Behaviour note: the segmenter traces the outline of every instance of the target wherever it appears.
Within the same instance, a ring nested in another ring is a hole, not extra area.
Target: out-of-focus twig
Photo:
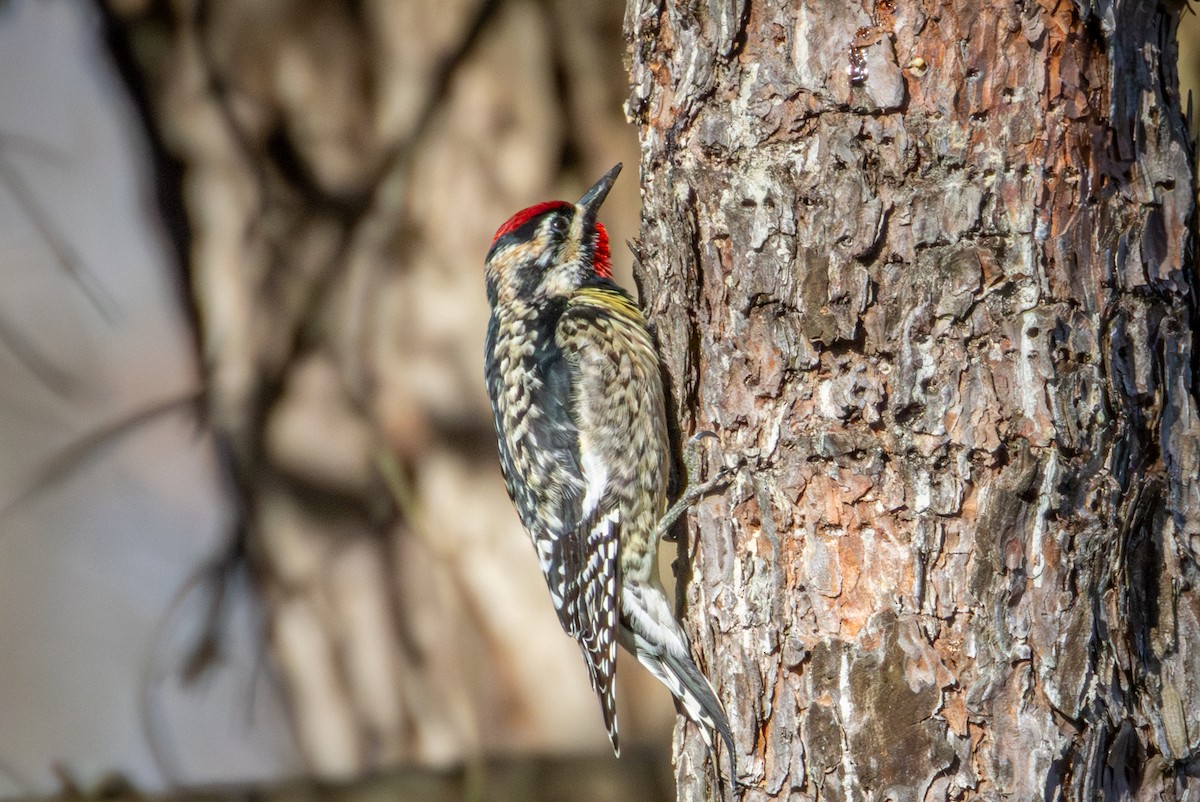
[[[86,270],[84,261],[57,229],[52,220],[20,173],[5,157],[4,146],[11,146],[11,138],[0,135],[0,183],[17,202],[55,257],[62,268],[88,299],[106,322],[112,324],[118,320],[117,302],[97,279]]]
[[[195,387],[185,391],[159,400],[149,402],[98,427],[77,437],[38,472],[28,486],[9,499],[0,503],[0,516],[4,516],[34,495],[63,480],[72,473],[82,468],[104,449],[145,424],[163,415],[195,407],[203,393]]]

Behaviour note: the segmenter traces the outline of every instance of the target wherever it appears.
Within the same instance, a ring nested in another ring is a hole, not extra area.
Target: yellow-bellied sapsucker
[[[697,723],[710,750],[714,731],[724,739],[733,762],[732,737],[722,705],[691,657],[688,639],[678,623],[658,576],[655,553],[667,502],[670,462],[663,387],[656,351],[644,317],[628,293],[612,281],[608,237],[596,214],[621,169],[618,163],[574,204],[560,201],[541,203],[519,212],[498,229],[486,259],[486,287],[491,310],[485,353],[485,371],[507,489],[533,542],[562,626],[580,645],[615,753],[619,753],[614,687],[617,639],[679,699],[688,716]]]

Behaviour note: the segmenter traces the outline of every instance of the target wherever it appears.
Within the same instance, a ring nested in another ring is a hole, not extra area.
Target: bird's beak
[[[594,221],[602,204],[613,185],[622,168],[622,163],[617,163],[588,190],[578,202],[578,206],[582,208],[589,221]]]

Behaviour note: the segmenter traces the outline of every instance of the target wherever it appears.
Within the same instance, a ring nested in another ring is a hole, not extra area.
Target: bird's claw
[[[712,476],[702,482],[694,483],[692,478],[699,473],[701,453],[700,443],[707,438],[719,439],[714,431],[701,430],[690,437],[684,449],[683,457],[686,485],[678,500],[670,507],[660,520],[657,529],[658,536],[667,541],[675,540],[672,530],[677,520],[698,501],[716,490],[728,486],[737,472],[745,463],[744,458],[731,465],[725,464]]]

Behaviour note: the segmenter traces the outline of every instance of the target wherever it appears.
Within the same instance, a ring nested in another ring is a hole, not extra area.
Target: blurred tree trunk
[[[1200,424],[1197,420],[1192,159],[1174,76],[1179,3],[1103,2],[744,0],[727,3],[631,0],[625,24],[632,51],[630,114],[640,126],[644,209],[638,281],[657,328],[686,434],[698,428],[719,431],[726,452],[747,455],[752,465],[724,499],[702,504],[685,603],[696,646],[730,711],[747,799],[1200,800]],[[679,742],[679,799],[717,797],[696,733]]]
[[[622,118],[621,4],[525,0],[272,0],[104,0],[110,42],[176,182],[163,190],[181,200],[187,220],[182,244],[206,380],[207,420],[224,450],[240,518],[239,548],[221,568],[250,565],[273,668],[284,690],[300,752],[317,775],[340,778],[404,761],[449,766],[492,752],[604,750],[608,748],[577,648],[558,625],[528,543],[503,489],[482,376],[481,348],[488,315],[481,266],[492,232],[514,209],[551,197],[574,197],[607,167],[636,153],[635,135]],[[661,743],[673,714],[654,678],[628,672],[622,716],[634,744]],[[213,636],[177,669],[188,679],[219,664],[220,640]],[[636,215],[636,182],[627,182],[605,208],[632,228]]]

